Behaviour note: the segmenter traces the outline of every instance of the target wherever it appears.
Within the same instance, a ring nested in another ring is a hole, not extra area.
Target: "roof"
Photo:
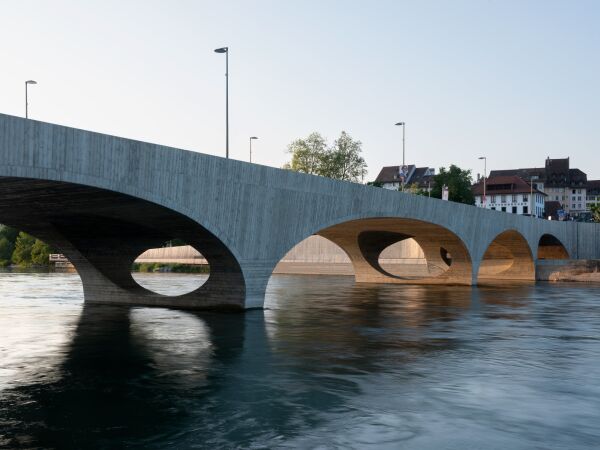
[[[387,166],[382,168],[379,174],[375,180],[375,182],[385,183],[400,182],[399,174],[401,166]],[[411,170],[414,166],[407,166],[409,175]]]
[[[518,176],[525,180],[529,180],[533,176],[537,176],[539,180],[545,179],[545,168],[519,168],[521,169],[498,170],[491,170],[489,176],[490,178],[498,176]]]
[[[486,182],[486,195],[500,195],[526,193],[532,192],[531,185],[520,177],[515,175],[507,175],[505,176],[499,176],[489,177]],[[484,186],[482,180],[471,188],[474,195],[483,195]],[[533,187],[533,192],[546,196],[546,194]]]
[[[576,187],[583,187],[587,181],[587,175],[582,171],[576,168],[570,169],[570,158],[562,158],[552,159],[548,157],[545,162],[545,167],[541,168],[526,168],[503,170],[491,170],[489,176],[491,178],[498,176],[519,176],[524,180],[528,181],[535,176],[539,182],[544,182],[547,187],[553,188]]]
[[[561,203],[558,201],[548,201],[544,203],[545,215],[547,216],[551,216],[556,217],[559,210],[563,209]]]
[[[587,190],[587,194],[598,195],[600,195],[600,180],[591,180],[587,182],[587,187],[586,185]]]
[[[411,184],[416,183],[420,186],[426,186],[429,181],[433,179],[433,175],[426,175],[431,168],[427,167],[415,167],[415,165],[407,165],[408,175],[407,184]],[[401,166],[387,166],[382,168],[379,174],[375,180],[375,182],[384,183],[397,183],[401,181],[399,175]]]
[[[416,183],[420,187],[426,187],[429,182],[433,181],[434,175],[428,174],[430,167],[419,167],[421,168],[416,168],[409,180],[409,183],[412,184]]]

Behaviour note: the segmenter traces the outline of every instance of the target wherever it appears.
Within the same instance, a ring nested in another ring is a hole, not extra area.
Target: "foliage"
[[[34,265],[50,265],[49,256],[52,252],[52,250],[50,246],[44,242],[36,239],[32,247],[31,252],[31,263]]]
[[[3,235],[0,239],[0,267],[3,267],[9,265],[11,260],[12,254],[14,250],[14,244],[5,237]]]
[[[429,195],[428,191],[424,190],[420,188],[419,187],[417,183],[413,183],[410,185],[405,187],[405,192],[407,192],[416,195],[420,195],[427,196]],[[402,187],[400,185],[399,190],[402,190]]]
[[[12,257],[12,262],[17,265],[23,267],[27,267],[32,265],[32,259],[31,255],[33,247],[35,243],[35,238],[23,232],[20,232],[16,240],[15,247]]]
[[[283,167],[296,171],[310,174],[321,175],[323,162],[327,151],[327,145],[325,140],[318,132],[314,132],[304,139],[297,139],[290,144],[287,151],[292,154],[292,160]]]
[[[343,130],[340,136],[326,153],[323,166],[323,171],[322,175],[333,179],[357,182],[363,178],[366,173],[366,164],[363,158],[360,156],[362,143],[354,140]]]
[[[149,273],[158,272],[187,273],[210,273],[209,265],[198,265],[174,263],[134,263],[132,266],[132,271],[135,272]]]
[[[367,185],[375,187],[379,187],[381,188],[383,187],[383,183],[378,181],[371,181],[366,183]]]
[[[594,222],[600,223],[600,205],[596,204],[594,204],[590,208]]]
[[[449,192],[449,200],[451,201],[473,205],[474,203],[474,196],[471,189],[472,183],[471,170],[461,170],[458,166],[452,165],[448,169],[441,167],[438,174],[434,176],[434,183],[432,189],[431,196],[437,198],[442,198],[442,189],[444,185],[448,186]]]
[[[50,246],[28,234],[0,224],[0,267],[15,264],[24,267],[29,267],[33,265],[49,265],[49,254],[53,252]]]
[[[311,133],[307,138],[294,141],[288,147],[288,153],[292,153],[292,160],[283,167],[296,171],[323,176],[339,180],[358,182],[365,176],[367,165],[361,155],[362,149],[362,143],[354,139],[343,130],[339,138],[335,140],[332,146],[328,147],[325,139],[318,132]]]

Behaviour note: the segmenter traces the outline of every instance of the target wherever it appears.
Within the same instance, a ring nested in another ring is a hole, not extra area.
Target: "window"
[[[494,195],[492,195],[490,199],[492,203],[495,203],[496,201],[496,196]]]
[[[528,214],[528,208],[527,206],[523,206],[523,214]]]
[[[501,195],[501,202],[504,203],[506,202],[506,197],[505,195]]]
[[[572,191],[572,194],[576,194],[576,190],[574,188]]]
[[[580,196],[579,195],[577,200],[580,201],[581,201],[582,197]]]
[[[515,206],[512,207],[512,212],[513,214],[517,214],[517,207]]]
[[[512,203],[516,203],[517,201],[517,195],[513,194],[512,197]]]
[[[523,202],[528,202],[528,196],[527,194],[523,194]]]
[[[506,212],[506,208],[504,205],[502,208],[501,206],[501,211],[504,212]]]

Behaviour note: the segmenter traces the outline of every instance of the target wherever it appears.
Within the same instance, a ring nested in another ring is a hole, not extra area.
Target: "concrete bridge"
[[[537,259],[600,259],[600,227],[593,224],[556,222],[479,209],[475,207],[267,167],[0,114],[0,222],[28,232],[58,248],[74,264],[82,280],[86,302],[158,305],[185,308],[262,308],[265,289],[275,266],[290,249],[307,237],[317,233],[342,247],[352,262],[357,282],[392,283],[454,284],[468,285],[501,280],[534,280]],[[173,238],[182,239],[200,251],[210,263],[210,279],[197,290],[183,296],[167,297],[143,289],[131,277],[131,265],[138,255]],[[410,237],[418,243],[433,270],[419,277],[388,273],[379,263],[378,256],[389,246]]]

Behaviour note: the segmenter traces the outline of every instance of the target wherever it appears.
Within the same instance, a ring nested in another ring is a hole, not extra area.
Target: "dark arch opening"
[[[566,249],[559,239],[552,235],[548,234],[544,234],[540,239],[538,247],[538,259],[548,260],[565,259],[569,259],[569,255]]]
[[[479,268],[478,277],[478,281],[482,282],[494,280],[517,281],[535,281],[535,266],[529,245],[524,237],[518,232],[514,230],[507,230],[497,236],[490,244],[485,252]]]
[[[46,180],[0,177],[0,215],[2,221],[15,228],[26,231],[58,249],[73,263],[83,282],[86,302],[101,303],[140,304],[187,308],[243,308],[246,288],[242,271],[235,257],[221,240],[197,222],[182,214],[158,204],[117,192],[76,184]],[[180,238],[202,252],[211,266],[211,275],[207,282],[192,292],[175,297],[166,297],[142,288],[131,276],[131,267],[138,255],[147,249],[158,247],[174,237]]]
[[[440,249],[440,256],[447,266],[451,266],[452,262],[452,257],[449,251],[444,248],[442,246]]]

